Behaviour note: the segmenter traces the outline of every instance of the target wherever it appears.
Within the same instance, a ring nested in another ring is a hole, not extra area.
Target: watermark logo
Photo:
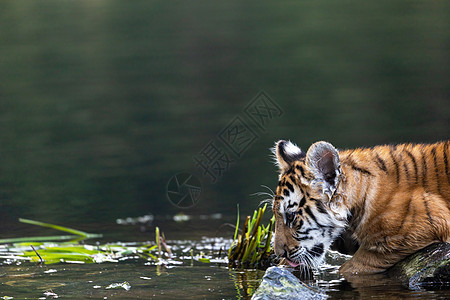
[[[192,207],[196,205],[199,199],[201,192],[201,184],[197,177],[189,173],[178,173],[171,178],[168,182],[167,187],[167,196],[170,202],[175,206],[179,208],[188,208]]]
[[[267,127],[270,123],[275,117],[280,117],[284,114],[281,108],[274,100],[270,98],[268,94],[263,91],[261,91],[249,104],[245,109],[245,113],[261,130],[265,132]]]
[[[193,158],[194,164],[201,172],[201,176],[208,179],[213,184],[217,182],[230,167],[234,163],[245,153],[266,129],[273,119],[281,117],[284,113],[280,106],[264,91],[260,91],[245,108],[243,112],[234,117],[229,124],[220,131],[217,136],[207,143]],[[167,195],[172,204],[180,208],[189,208],[197,204],[201,191],[201,185],[199,180],[190,174],[184,173],[180,173],[171,178],[167,186]],[[181,180],[184,178],[177,178],[181,174],[190,180],[189,182]]]
[[[241,117],[238,116],[226,127],[218,134],[219,138],[225,146],[227,146],[236,157],[240,158],[243,153],[257,140],[258,136],[244,121]]]
[[[216,141],[213,140],[208,143],[197,155],[193,157],[196,166],[202,171],[202,175],[209,178],[213,184],[229,169],[231,164],[235,161],[230,158],[229,154],[225,152],[218,146]]]

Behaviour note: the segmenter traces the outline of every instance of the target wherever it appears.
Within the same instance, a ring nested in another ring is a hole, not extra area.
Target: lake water
[[[86,264],[64,263],[41,265],[36,263],[0,260],[0,297],[8,296],[12,299],[52,299],[56,297],[64,299],[79,299],[83,298],[106,299],[249,299],[258,287],[264,274],[263,270],[245,269],[229,269],[226,263],[217,258],[224,258],[224,253],[231,243],[232,230],[225,228],[213,234],[211,230],[204,228],[205,224],[218,229],[217,224],[226,220],[202,222],[192,220],[181,223],[170,221],[161,222],[170,231],[165,231],[167,243],[172,249],[173,257],[162,256],[165,262],[161,264],[151,259],[144,259],[131,256],[121,261]],[[348,258],[331,251],[327,256],[326,263],[314,273],[314,279],[303,281],[313,288],[322,290],[331,299],[448,299],[449,291],[408,290],[391,278],[376,276],[359,277],[357,281],[347,282],[337,271],[340,264]],[[121,240],[124,245],[132,246],[154,238],[154,233],[146,232],[143,224],[112,226],[104,239],[83,241],[93,246],[99,243]],[[190,227],[202,228],[210,235],[201,237],[192,234]],[[210,258],[216,258],[218,262],[200,262],[199,256]],[[170,236],[181,236],[185,239],[171,240]]]
[[[154,239],[154,227],[159,226],[171,240],[203,244],[202,237],[231,237],[234,231],[221,224],[235,222],[237,203],[242,217],[252,212],[266,196],[253,194],[276,187],[277,175],[268,150],[277,139],[291,139],[304,149],[317,140],[328,140],[340,149],[388,143],[437,141],[450,138],[450,120],[448,44],[450,33],[448,19],[449,1],[378,1],[373,3],[316,1],[309,3],[289,3],[226,1],[139,1],[130,3],[117,1],[17,1],[1,1],[0,29],[0,238],[54,235],[53,231],[19,223],[17,218],[27,218],[105,234],[102,242],[142,242]],[[233,271],[222,265],[208,265],[183,259],[183,264],[164,268],[158,276],[156,267],[139,261],[108,264],[33,266],[0,266],[1,296],[6,295],[15,299],[44,297],[45,290],[52,289],[62,297],[150,297],[233,298],[246,297],[264,275],[259,271]],[[395,297],[439,298],[439,292],[412,292],[380,280],[360,288],[343,283],[337,274],[319,276],[316,282],[335,298]],[[116,220],[153,215],[152,225],[119,225]],[[106,285],[128,281],[132,289],[105,290]],[[181,212],[194,218],[184,223],[173,222],[173,216]]]

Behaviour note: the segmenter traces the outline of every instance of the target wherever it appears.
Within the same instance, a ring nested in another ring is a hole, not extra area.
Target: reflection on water
[[[61,298],[77,299],[82,298],[104,298],[137,299],[250,299],[258,287],[264,274],[263,270],[250,270],[228,269],[223,262],[202,263],[190,250],[203,251],[207,257],[212,251],[216,253],[225,243],[230,244],[231,240],[215,239],[204,239],[200,241],[168,241],[175,255],[172,259],[164,259],[164,263],[130,257],[126,260],[89,264],[62,264],[38,265],[27,262],[2,263],[0,271],[1,290],[0,297],[13,295],[14,299],[47,297],[49,299],[56,295]],[[443,299],[448,295],[448,291],[410,291],[404,288],[392,278],[388,279],[382,275],[361,276],[348,283],[336,270],[345,258],[335,253],[328,253],[325,266],[315,272],[314,279],[303,281],[313,288],[320,288],[328,295],[329,299],[367,299],[375,297],[382,299]]]
[[[236,278],[244,276],[241,272],[229,271],[225,268],[205,266],[183,266],[162,270],[158,275],[155,267],[144,266],[137,264],[121,264],[117,266],[91,265],[52,266],[51,269],[46,267],[5,267],[4,271],[9,275],[3,275],[2,295],[14,295],[14,299],[43,297],[45,292],[51,291],[63,298],[93,298],[100,299],[104,297],[113,297],[121,299],[139,298],[146,299],[209,299],[213,298],[238,299],[249,299],[248,289],[250,285],[255,290],[263,273],[262,271],[249,271],[243,272],[254,277],[252,281],[241,280]],[[124,281],[130,285],[129,291],[123,288]]]
[[[261,184],[273,187],[276,181],[275,170],[270,161],[268,148],[278,139],[290,139],[305,147],[318,140],[328,140],[340,148],[409,141],[432,141],[448,138],[450,107],[448,99],[448,50],[447,1],[419,3],[382,1],[348,6],[320,1],[279,6],[263,1],[256,5],[234,1],[215,3],[197,1],[193,3],[153,2],[131,3],[126,2],[50,1],[45,5],[8,0],[3,6],[0,22],[0,76],[1,80],[0,105],[0,217],[7,225],[21,217],[75,226],[81,218],[87,222],[150,214],[176,213],[177,208],[171,205],[165,194],[166,185],[173,175],[185,171],[197,173],[203,187],[200,202],[188,211],[195,214],[221,213],[234,214],[238,201],[245,212],[251,212],[259,200],[247,196],[262,190]],[[257,139],[216,184],[211,184],[195,166],[193,158],[237,116],[244,115],[244,108],[262,88],[285,113],[257,133]]]
[[[236,298],[241,299],[249,299],[254,293],[258,288],[265,271],[249,269],[251,270],[230,270],[229,273],[230,278],[234,284],[236,293]]]
[[[1,288],[0,297],[11,296],[15,299],[47,297],[48,300],[55,295],[64,298],[92,298],[117,297],[121,299],[135,298],[152,299],[250,299],[260,284],[265,271],[250,269],[228,269],[225,257],[232,241],[229,237],[233,235],[233,230],[222,235],[188,240],[169,239],[174,233],[166,231],[166,243],[171,249],[171,256],[165,250],[160,256],[155,248],[154,235],[145,242],[114,242],[106,243],[102,240],[85,240],[83,245],[75,246],[68,244],[53,245],[50,243],[41,245],[35,244],[36,251],[46,260],[46,251],[52,252],[59,257],[69,257],[66,263],[55,263],[43,265],[17,258],[19,254],[31,250],[28,242],[15,245],[1,245],[0,250],[0,278]],[[323,266],[314,271],[313,278],[301,280],[314,289],[323,290],[330,299],[366,299],[376,297],[383,299],[409,298],[414,299],[445,299],[449,292],[445,290],[408,290],[393,278],[389,278],[384,275],[368,275],[345,279],[339,273],[337,268],[350,258],[333,251],[328,251]],[[118,232],[131,227],[135,230],[119,233],[115,236],[127,237],[129,241],[142,239],[138,232],[139,224],[120,225]],[[70,256],[69,251],[95,255],[95,262],[85,263],[85,257],[78,258],[78,264],[74,255]],[[207,226],[212,226],[212,221],[197,220],[196,222],[208,222]],[[102,258],[96,251],[104,253]],[[184,221],[183,226],[190,223]]]

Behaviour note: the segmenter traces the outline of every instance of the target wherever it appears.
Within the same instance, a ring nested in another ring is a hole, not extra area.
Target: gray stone
[[[273,266],[267,269],[260,285],[254,294],[252,300],[292,299],[301,299],[322,300],[327,298],[323,291],[310,287],[303,283],[287,269]]]
[[[450,243],[446,243],[442,242],[431,245],[409,256],[392,267],[387,272],[388,275],[398,279],[406,286],[412,290],[429,289],[435,289],[450,288]]]

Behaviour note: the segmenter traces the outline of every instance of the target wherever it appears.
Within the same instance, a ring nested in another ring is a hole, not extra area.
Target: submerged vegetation
[[[44,264],[65,263],[91,263],[114,262],[130,259],[144,259],[158,265],[179,264],[181,260],[191,259],[203,263],[214,263],[227,264],[231,268],[255,268],[264,269],[270,266],[274,260],[273,250],[270,244],[274,222],[273,216],[266,225],[262,224],[262,219],[268,204],[254,211],[253,216],[247,216],[240,232],[239,229],[239,208],[238,210],[237,221],[233,240],[219,239],[211,239],[214,245],[209,249],[194,253],[194,247],[188,245],[184,248],[179,245],[179,241],[168,241],[158,227],[155,228],[155,240],[143,243],[111,243],[103,244],[97,243],[93,245],[87,244],[85,240],[95,238],[101,238],[102,234],[93,234],[62,226],[26,219],[18,219],[23,223],[54,229],[71,235],[40,236],[0,239],[0,264],[11,264],[15,262],[19,263],[27,261]]]
[[[88,263],[115,262],[133,256],[156,260],[158,259],[152,253],[156,251],[157,245],[152,244],[132,245],[123,243],[96,245],[79,244],[80,241],[91,238],[101,238],[102,234],[93,234],[62,226],[25,219],[19,219],[20,222],[54,229],[60,231],[71,233],[73,235],[45,236],[16,238],[0,240],[0,244],[11,244],[9,245],[0,245],[1,251],[0,258],[4,259],[6,264],[16,261],[26,261],[37,262],[46,264],[61,263]],[[54,241],[69,240],[68,242],[56,242]]]
[[[12,243],[33,242],[53,241],[58,240],[67,240],[78,241],[86,239],[95,238],[99,238],[103,236],[100,234],[94,234],[88,233],[78,230],[62,226],[32,220],[20,218],[19,221],[23,223],[45,227],[54,229],[60,231],[66,232],[72,234],[70,235],[47,236],[27,237],[16,238],[4,239],[0,239],[0,244]]]
[[[121,242],[101,244],[100,243],[90,244],[85,243],[85,239],[102,237],[102,234],[93,234],[62,226],[25,219],[19,219],[20,222],[49,228],[72,234],[68,235],[42,236],[0,239],[0,265],[17,264],[25,262],[32,262],[42,264],[67,263],[98,263],[109,262],[116,263],[127,260],[145,260],[146,264],[163,265],[176,265],[183,264],[183,260],[190,260],[191,264],[195,261],[202,263],[227,263],[226,257],[221,256],[222,250],[228,248],[230,243],[227,239],[217,238],[209,239],[205,238],[199,243],[210,243],[215,246],[210,247],[208,252],[201,251],[194,253],[195,246],[190,241],[168,241],[158,227],[155,228],[155,241],[141,242],[142,243],[132,242],[125,243]]]
[[[118,262],[131,256],[140,256],[138,257],[157,259],[151,252],[157,247],[153,245],[134,246],[123,244],[85,245],[69,243],[15,243],[12,248],[8,248],[9,255],[0,257],[10,259],[27,260],[33,262],[38,262],[47,264],[60,263],[90,263],[113,262]]]

